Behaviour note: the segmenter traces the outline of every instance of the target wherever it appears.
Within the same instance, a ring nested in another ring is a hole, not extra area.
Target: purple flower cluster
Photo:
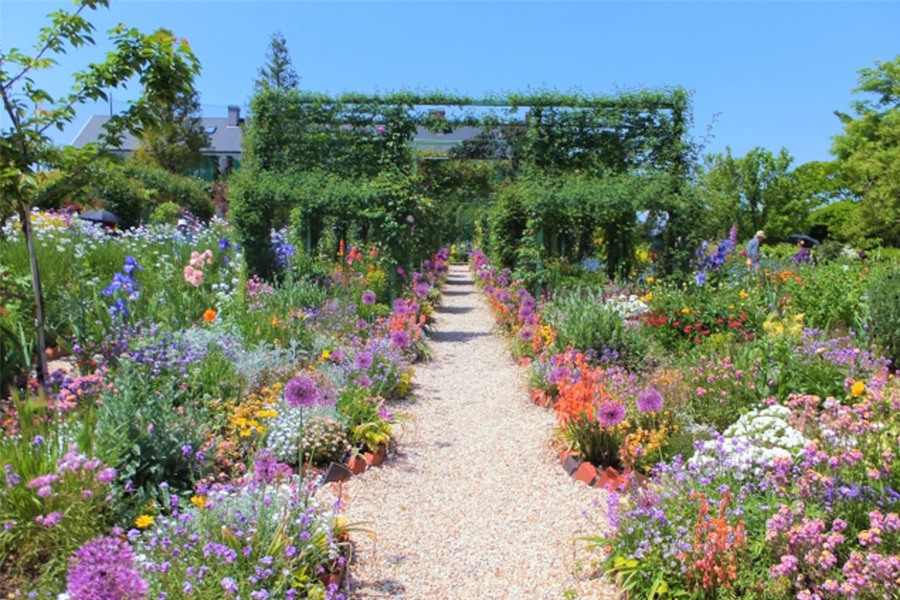
[[[67,592],[72,600],[141,600],[145,598],[149,586],[139,575],[131,548],[125,541],[111,537],[99,537],[82,546],[71,559],[67,575]]]

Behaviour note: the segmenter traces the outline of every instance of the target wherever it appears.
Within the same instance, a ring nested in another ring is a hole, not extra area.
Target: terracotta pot
[[[379,446],[376,452],[365,452],[364,455],[365,462],[370,466],[376,466],[381,465],[386,455],[386,450],[383,445]]]
[[[589,486],[594,486],[596,481],[598,480],[598,476],[596,468],[590,462],[583,462],[572,475],[573,479],[583,482]]]
[[[347,466],[354,475],[358,475],[364,471],[368,465],[364,457],[362,456],[354,456],[348,459]]]
[[[600,476],[594,485],[596,487],[602,487],[612,491],[616,490],[623,486],[627,487],[628,481],[624,474],[609,466]]]
[[[333,584],[340,587],[343,577],[344,569],[344,565],[333,565],[336,571],[320,575],[319,579],[322,584],[327,587]]]

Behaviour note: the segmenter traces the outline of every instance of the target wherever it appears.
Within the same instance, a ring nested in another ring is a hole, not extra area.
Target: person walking
[[[759,230],[752,239],[748,242],[746,247],[747,259],[747,266],[750,267],[759,265],[759,257],[760,243],[766,237],[763,230]]]

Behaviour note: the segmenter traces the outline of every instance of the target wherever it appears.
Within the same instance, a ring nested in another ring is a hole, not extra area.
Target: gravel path
[[[489,600],[561,599],[569,589],[580,598],[614,597],[609,586],[588,572],[592,557],[574,537],[596,532],[583,511],[593,519],[603,512],[605,493],[573,481],[565,474],[547,444],[554,421],[552,413],[530,404],[522,370],[514,365],[501,336],[491,333],[495,323],[466,266],[452,265],[442,305],[437,312],[437,332],[432,341],[434,360],[417,367],[418,402],[404,407],[416,417],[399,439],[398,452],[380,468],[371,469],[344,485],[348,521],[365,523],[374,535],[353,534],[357,556],[350,572],[350,597],[361,600],[375,598]]]

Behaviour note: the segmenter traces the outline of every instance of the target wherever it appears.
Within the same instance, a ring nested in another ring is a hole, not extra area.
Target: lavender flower
[[[625,408],[621,403],[609,401],[606,401],[600,404],[597,415],[598,421],[605,427],[609,428],[614,427],[623,421],[625,417]]]
[[[319,391],[315,381],[307,377],[294,377],[287,384],[285,390],[285,400],[290,407],[299,408],[309,407],[317,402],[319,395]]]
[[[658,412],[663,407],[663,397],[658,391],[652,388],[646,388],[638,394],[636,402],[638,409],[642,412],[647,413]]]
[[[107,467],[99,472],[97,475],[98,480],[103,483],[111,483],[115,478],[117,474],[116,468]]]
[[[145,598],[148,587],[147,583],[141,578],[134,564],[134,557],[128,544],[116,538],[102,536],[83,545],[70,560],[71,564],[67,574],[67,592],[72,600],[141,600]]]

